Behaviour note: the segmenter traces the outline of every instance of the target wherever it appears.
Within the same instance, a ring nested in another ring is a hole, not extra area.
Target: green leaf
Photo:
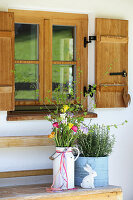
[[[84,112],[84,115],[87,115],[87,112]]]
[[[119,128],[118,127],[115,123],[114,126],[115,128]]]

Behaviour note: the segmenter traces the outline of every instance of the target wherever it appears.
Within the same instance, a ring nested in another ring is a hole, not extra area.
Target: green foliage
[[[110,126],[109,126],[94,124],[95,125],[90,125],[86,128],[88,128],[88,133],[86,134],[83,133],[79,135],[77,142],[78,147],[81,153],[81,156],[86,157],[104,157],[110,155],[111,151],[112,153],[113,146],[115,142],[115,138],[113,134],[112,136],[110,133]]]
[[[48,137],[54,140],[56,144],[57,147],[70,147],[74,145],[74,143],[79,136],[81,132],[80,128],[81,124],[84,120],[84,118],[83,117],[79,117],[74,115],[77,111],[76,109],[73,109],[73,106],[64,105],[60,107],[62,108],[55,111],[55,112],[50,115],[47,116],[47,120],[48,120],[51,122],[52,126],[52,131],[50,135]]]

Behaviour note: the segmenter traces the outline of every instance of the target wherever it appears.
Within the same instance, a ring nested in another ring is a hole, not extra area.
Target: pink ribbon
[[[73,152],[68,150],[63,152],[61,151],[56,151],[56,153],[60,153],[61,154],[60,165],[59,169],[57,173],[53,179],[53,184],[52,182],[51,188],[47,188],[46,190],[47,192],[58,191],[62,191],[62,189],[61,189],[63,185],[58,188],[55,188],[53,187],[58,174],[62,174],[61,175],[63,179],[65,183],[66,181],[66,186],[68,190],[73,190],[77,188],[68,189],[68,178],[66,166],[66,158],[65,153],[71,152]],[[62,173],[63,169],[65,172],[66,179]]]

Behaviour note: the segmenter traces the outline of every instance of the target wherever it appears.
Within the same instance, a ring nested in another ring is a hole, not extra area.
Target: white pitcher
[[[53,188],[64,189],[71,189],[75,187],[74,184],[74,163],[77,159],[79,156],[79,150],[75,147],[56,147],[56,154],[55,152],[53,159],[54,157],[53,164]],[[72,151],[74,148],[77,152],[77,156],[74,158]]]

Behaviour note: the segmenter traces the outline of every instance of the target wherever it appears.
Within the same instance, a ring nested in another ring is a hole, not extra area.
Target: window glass
[[[18,100],[38,100],[38,83],[39,85],[38,76],[38,65],[34,64],[15,64],[15,99]]]
[[[75,66],[73,65],[55,65],[55,63],[52,67],[52,98],[55,99],[56,99],[59,90],[62,94],[67,95],[67,98],[71,98],[70,97],[74,98],[74,94],[73,93],[75,89],[74,82],[76,78],[74,77],[76,77],[75,72]]]
[[[39,28],[38,25],[34,24],[22,24],[16,23],[15,26],[15,59],[18,60],[38,60],[38,32]]]
[[[52,44],[53,52],[52,50],[53,60],[67,61],[71,61],[75,60],[75,50],[76,40],[75,36],[76,28],[72,26],[60,26],[54,25],[53,28],[53,39]]]

